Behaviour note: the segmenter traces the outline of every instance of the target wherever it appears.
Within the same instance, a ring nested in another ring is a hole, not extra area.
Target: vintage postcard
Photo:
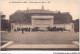
[[[1,1],[0,2],[0,7],[1,11],[0,9],[1,21],[1,31],[0,29],[1,37],[1,42],[0,40],[1,47],[0,45],[1,51],[33,51],[31,50],[36,51],[79,51],[79,0],[3,0]]]

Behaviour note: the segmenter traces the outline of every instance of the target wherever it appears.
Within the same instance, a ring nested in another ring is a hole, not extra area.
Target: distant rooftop
[[[43,4],[41,9],[28,9],[27,7],[27,10],[18,10],[14,13],[52,13],[56,14],[60,11],[55,11],[45,10]]]

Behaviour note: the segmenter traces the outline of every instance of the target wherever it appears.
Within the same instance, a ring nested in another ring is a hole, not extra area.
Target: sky
[[[19,10],[27,10],[27,8],[30,9],[41,9],[42,5],[44,6],[44,9],[48,10],[55,11],[68,12],[72,15],[73,19],[74,20],[79,18],[79,7],[80,3],[79,5],[79,0],[3,0],[1,1],[0,2],[0,11],[4,14],[6,15],[6,19],[9,19],[9,15],[10,15],[16,11]],[[12,3],[12,2],[16,2],[17,3]],[[29,2],[33,2],[33,3],[31,3]],[[38,2],[36,3],[34,3],[34,2]],[[25,3],[24,4],[24,2],[25,2]],[[27,3],[26,4],[26,2],[27,2]],[[42,3],[43,2],[45,3]]]

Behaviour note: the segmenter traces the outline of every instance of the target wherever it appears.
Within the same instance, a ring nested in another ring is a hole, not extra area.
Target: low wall
[[[68,23],[70,24],[54,24],[53,27],[60,28],[65,28],[67,30],[75,32],[74,31],[74,24],[72,23]],[[13,30],[19,28],[27,28],[25,27],[30,28],[28,27],[33,28],[33,26],[32,25],[22,24],[16,24],[12,23],[11,26],[12,31]],[[13,26],[13,27],[12,28],[12,26]]]

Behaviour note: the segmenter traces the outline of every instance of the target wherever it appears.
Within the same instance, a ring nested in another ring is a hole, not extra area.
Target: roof
[[[53,12],[55,11],[53,11],[41,9],[31,9],[29,10],[17,10],[16,13],[55,13],[55,14],[59,12],[57,11]]]

